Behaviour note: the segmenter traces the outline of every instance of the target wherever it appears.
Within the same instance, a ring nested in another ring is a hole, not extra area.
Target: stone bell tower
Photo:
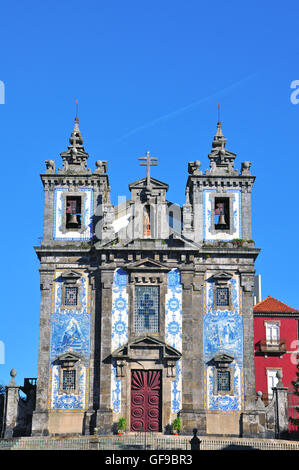
[[[255,406],[253,325],[252,310],[253,305],[254,263],[259,252],[251,238],[251,192],[255,177],[250,174],[251,162],[243,162],[240,173],[234,166],[236,155],[226,149],[226,140],[222,132],[222,125],[218,121],[216,134],[212,143],[212,149],[209,155],[210,167],[205,172],[201,171],[199,161],[189,162],[188,167],[189,176],[186,187],[186,201],[182,209],[183,225],[182,234],[185,240],[193,241],[199,248],[189,275],[190,288],[185,293],[185,303],[183,297],[183,327],[185,342],[183,340],[183,370],[193,378],[192,385],[183,389],[183,401],[181,414],[185,428],[189,430],[193,426],[208,434],[236,434],[240,432],[240,421],[245,422],[248,415]]]
[[[34,247],[40,262],[40,280],[41,298],[39,348],[36,408],[33,418],[32,435],[42,435],[70,432],[81,433],[93,412],[94,406],[93,396],[94,352],[95,345],[92,333],[94,329],[95,281],[95,263],[91,253],[96,226],[99,238],[104,238],[112,231],[110,193],[106,161],[96,161],[96,170],[92,173],[87,166],[88,155],[85,151],[79,125],[79,120],[76,116],[68,147],[61,155],[63,166],[56,171],[54,160],[46,161],[46,171],[41,177],[44,189],[44,232],[41,246]]]

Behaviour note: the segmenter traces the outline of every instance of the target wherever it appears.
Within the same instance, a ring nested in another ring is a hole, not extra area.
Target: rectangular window
[[[278,381],[277,374],[278,370],[276,369],[267,369],[267,380],[268,394],[268,398],[271,399],[272,399],[273,395],[273,391],[272,388],[276,387]]]
[[[229,306],[229,288],[218,288],[220,287],[216,288],[216,305],[219,306]]]
[[[224,370],[226,371],[218,370],[217,373],[217,388],[218,392],[221,391],[230,391],[230,371]]]
[[[75,306],[77,305],[78,295],[78,288],[76,287],[65,287],[65,295],[64,304],[67,306]]]
[[[279,330],[279,322],[273,322],[275,321],[271,322],[268,322],[265,324],[266,328],[266,343],[274,346],[279,344],[280,335]]]
[[[66,199],[66,228],[69,229],[77,229],[81,228],[81,197],[79,196],[68,196]]]
[[[214,225],[216,230],[229,230],[230,228],[230,223],[229,198],[215,198],[214,217],[215,217],[214,221]]]
[[[160,293],[159,286],[135,286],[135,297],[134,320],[134,332],[159,332],[160,312]]]
[[[74,391],[76,388],[76,371],[74,370],[63,370],[62,385],[62,390],[65,391]]]

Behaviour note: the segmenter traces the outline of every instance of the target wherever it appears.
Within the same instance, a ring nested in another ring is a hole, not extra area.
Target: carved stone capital
[[[254,289],[254,275],[246,274],[241,274],[240,282],[242,287],[245,292],[252,292]]]

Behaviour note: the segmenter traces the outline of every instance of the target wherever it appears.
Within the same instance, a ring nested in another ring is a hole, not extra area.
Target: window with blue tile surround
[[[63,370],[63,380],[62,389],[65,391],[71,391],[75,390],[76,386],[76,371],[74,370]]]
[[[78,289],[77,287],[65,287],[65,302],[64,302],[66,306],[75,306],[77,305]]]
[[[229,288],[221,288],[217,287],[216,290],[216,305],[219,306],[228,306],[229,304]]]
[[[230,391],[230,372],[225,370],[225,371],[218,370],[217,373],[217,390],[220,391]]]
[[[134,331],[139,333],[146,332],[159,332],[160,328],[160,290],[159,286],[135,286],[135,297],[134,320]]]

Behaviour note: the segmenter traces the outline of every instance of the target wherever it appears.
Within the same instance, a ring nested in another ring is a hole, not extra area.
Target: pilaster
[[[112,292],[114,269],[110,267],[101,267],[101,287],[102,291],[101,300],[101,319],[100,350],[99,385],[99,408],[97,412],[97,427],[99,430],[100,434],[107,434],[111,433],[113,424],[112,417],[111,388],[111,326],[112,298]]]
[[[33,414],[32,427],[32,435],[48,435],[48,399],[49,377],[50,338],[51,330],[51,322],[52,292],[52,286],[54,270],[42,265],[40,269],[40,286],[41,292],[40,315],[39,344],[38,367],[37,387],[36,396],[36,406]]]

